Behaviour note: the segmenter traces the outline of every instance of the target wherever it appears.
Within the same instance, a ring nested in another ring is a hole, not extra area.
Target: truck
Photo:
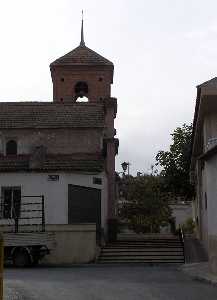
[[[25,267],[37,265],[42,258],[50,253],[55,247],[55,234],[51,232],[46,232],[45,223],[45,202],[44,195],[35,196],[23,196],[18,188],[13,190],[10,189],[2,191],[0,215],[0,231],[3,237],[5,262],[10,262],[16,267]]]

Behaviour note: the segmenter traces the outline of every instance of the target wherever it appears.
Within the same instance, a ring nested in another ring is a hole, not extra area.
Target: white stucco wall
[[[204,167],[202,171],[202,178],[201,197],[201,206],[200,204],[202,223],[202,237],[203,243],[206,249],[208,249],[208,210],[206,206],[206,202],[208,206],[208,200],[206,201],[206,198],[208,198],[207,191],[207,170],[204,164]]]
[[[68,224],[68,185],[71,184],[88,187],[96,188],[101,190],[101,217],[102,227],[104,227],[106,222],[107,210],[107,179],[105,174],[103,173],[95,175],[86,174],[66,173],[53,172],[51,173],[0,173],[0,188],[6,186],[4,187],[15,186],[21,186],[21,194],[25,196],[36,195],[44,195],[45,199],[45,216],[46,224]],[[59,181],[49,181],[48,178],[50,174],[55,175],[53,174],[59,175]],[[93,184],[93,177],[98,177],[102,178],[102,185]],[[0,220],[3,225],[5,222],[4,220]]]
[[[207,115],[209,116],[205,116],[204,121],[203,127],[204,151],[207,151],[208,148],[207,147],[208,142],[210,139],[217,138],[217,114],[215,113],[211,114]],[[214,142],[213,145],[216,145],[217,143],[217,142]],[[213,144],[209,145],[212,146],[212,145]]]
[[[183,224],[188,220],[186,219],[192,218],[192,205],[190,204],[173,204],[175,205],[171,205],[172,213],[173,217],[175,217],[176,224],[176,228],[178,228],[180,224],[181,225]]]
[[[207,210],[208,232],[208,248],[209,262],[210,268],[212,272],[217,273],[217,156],[215,155],[205,163],[206,174],[207,190]]]
[[[209,160],[205,163],[206,170],[207,186],[207,201],[208,221],[208,234],[211,235],[217,235],[217,156],[215,156]]]

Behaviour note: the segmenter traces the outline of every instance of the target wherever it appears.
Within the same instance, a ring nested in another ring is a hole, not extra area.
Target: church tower
[[[111,85],[113,82],[113,78],[114,66],[112,62],[87,47],[84,41],[83,20],[82,18],[81,35],[80,45],[70,52],[51,63],[50,67],[53,84],[53,102],[56,104],[73,106],[75,110],[82,105],[82,109],[85,111],[85,107],[102,107],[104,114],[104,125],[101,142],[102,154],[104,161],[104,170],[107,180],[106,184],[107,202],[107,207],[106,212],[108,224],[115,224],[115,157],[118,151],[119,140],[115,138],[116,132],[114,125],[114,119],[116,118],[117,106],[117,99],[111,97]],[[80,103],[85,98],[88,103]]]
[[[84,41],[83,20],[82,20],[80,45],[78,47],[51,63],[50,67],[53,84],[53,102],[76,102],[79,98],[86,97],[89,102],[99,102],[111,96],[111,85],[113,82],[113,73],[114,67],[112,62],[87,47],[86,46]]]

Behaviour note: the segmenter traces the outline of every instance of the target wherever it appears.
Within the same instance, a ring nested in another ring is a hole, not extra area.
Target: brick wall
[[[75,101],[75,95],[74,88],[77,82],[82,81],[86,82],[88,86],[88,94],[87,96],[90,102],[102,101],[102,99],[110,97],[111,90],[110,86],[112,82],[111,72],[107,70],[78,70],[78,71],[65,68],[57,68],[52,71],[53,89],[53,98],[54,102],[58,101],[71,102]]]
[[[94,153],[102,151],[102,130],[98,129],[90,129],[56,129],[48,130],[50,129],[30,130],[2,130],[0,138],[0,152],[2,155],[5,151],[5,145],[8,139],[15,139],[18,144],[18,154],[28,154],[33,152],[36,147],[42,145],[46,147],[48,153],[53,154],[57,154],[90,153]]]

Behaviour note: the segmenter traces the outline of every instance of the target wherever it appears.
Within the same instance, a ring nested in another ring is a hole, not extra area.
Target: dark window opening
[[[75,86],[74,90],[76,98],[76,101],[80,96],[80,98],[87,97],[88,93],[88,86],[86,82],[81,82],[83,81],[79,82],[75,85]]]
[[[3,218],[11,219],[15,219],[20,217],[21,196],[21,188],[19,187],[2,187],[2,206],[1,210]]]
[[[102,179],[101,178],[93,177],[93,184],[102,185]]]
[[[61,82],[64,82],[64,78],[61,78]]]
[[[11,140],[7,142],[6,147],[6,155],[17,155],[17,142],[13,140]]]
[[[103,78],[101,77],[99,77],[99,81],[102,82],[103,80]]]

